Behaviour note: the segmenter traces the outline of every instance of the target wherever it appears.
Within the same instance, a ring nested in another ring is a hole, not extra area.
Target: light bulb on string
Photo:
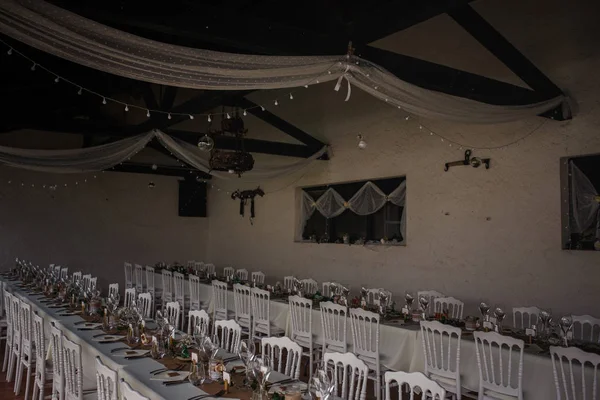
[[[106,98],[104,97],[103,96],[102,104],[105,105],[107,104]]]
[[[308,85],[304,85],[305,88],[308,88]]]
[[[151,115],[149,110],[147,110],[146,116],[149,118]]]
[[[261,110],[264,111],[265,111],[265,107],[263,106],[261,106]]]
[[[126,112],[130,111],[129,110],[128,106],[126,103],[124,110]]]
[[[290,100],[293,100],[294,98],[292,93],[290,93],[289,96]]]
[[[34,63],[31,67],[31,71],[35,71],[36,67],[36,63]]]
[[[79,89],[77,93],[79,95],[83,94],[82,93],[82,87],[79,87]]]
[[[190,114],[189,116],[190,120],[193,120],[194,118],[194,116]]]
[[[172,117],[170,113],[169,112],[167,117],[170,121],[172,118]]]
[[[227,119],[231,119],[231,117],[229,113],[226,113],[226,117]]]
[[[243,110],[243,116],[247,116],[247,111],[245,110]]]
[[[8,55],[12,55],[13,51],[12,47],[11,49],[10,47],[9,50],[7,52]]]
[[[207,121],[209,122],[213,122],[212,121],[210,113],[207,117]]]
[[[275,100],[274,103],[275,106],[278,106],[279,105],[278,100]]]
[[[55,83],[59,83],[60,79],[57,75],[56,78],[54,80]]]
[[[361,134],[359,134],[358,136],[357,134],[358,144],[358,148],[361,149],[365,149],[367,147],[367,143],[366,142]]]

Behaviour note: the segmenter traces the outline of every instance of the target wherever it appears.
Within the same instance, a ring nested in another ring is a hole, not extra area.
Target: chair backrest
[[[82,276],[84,290],[87,290],[91,288],[90,283],[91,285],[92,275],[90,274],[86,274]]]
[[[211,275],[211,276],[215,274],[215,265],[211,263],[206,263],[205,265],[204,263],[206,273]]]
[[[347,352],[347,319],[348,311],[347,307],[331,302],[320,302],[321,316],[321,323],[323,331],[323,352],[338,352],[343,353]]]
[[[327,297],[331,297],[332,295],[331,291],[330,286],[332,282],[323,282],[322,285],[322,290],[321,292],[322,296]]]
[[[53,270],[53,272],[56,277],[60,277],[61,269],[62,267],[59,265],[54,265]]]
[[[235,273],[236,276],[239,280],[246,281],[248,280],[248,271],[245,269],[237,269]]]
[[[233,287],[234,295],[235,317],[236,322],[240,323],[241,325],[248,324],[248,328],[250,323],[252,311],[251,288],[244,285],[238,284],[234,284]]]
[[[181,309],[181,305],[178,302],[174,301],[175,302],[170,302],[166,303],[166,311],[165,315],[168,320],[170,324],[177,328],[179,325]]]
[[[600,318],[596,318],[589,315],[573,315],[573,337],[577,340],[579,340],[587,342],[600,343]]]
[[[191,274],[188,276],[189,282],[190,308],[190,310],[200,310],[200,278],[196,275]]]
[[[298,296],[289,296],[288,300],[290,311],[290,316],[292,329],[291,338],[293,341],[299,340],[300,342],[309,344],[309,348],[312,348],[312,341],[313,337],[312,330],[312,301]]]
[[[97,277],[91,277],[88,284],[89,289],[93,291],[96,290],[97,286]]]
[[[134,269],[135,287],[138,293],[140,293],[144,291],[143,278],[144,274],[144,270],[143,266],[139,264],[135,264]]]
[[[381,288],[370,288],[372,289],[367,289],[367,303],[370,304],[378,306],[380,305],[380,300],[379,296],[380,292],[384,292],[387,296],[387,300],[385,306],[391,306],[392,302],[392,292],[388,290]]]
[[[423,374],[419,372],[408,373],[400,371],[395,372],[389,371],[384,374],[385,388],[385,399],[391,399],[391,388],[393,383],[396,382],[398,390],[398,395],[401,400],[406,392],[403,388],[408,388],[408,393],[410,393],[410,400],[414,399],[416,394],[422,394],[422,399],[441,400],[445,400],[446,390],[436,382],[428,378]]]
[[[350,312],[351,327],[353,335],[353,350],[355,354],[369,359],[378,366],[380,357],[379,352],[379,343],[380,315],[375,313],[358,308],[352,308]]]
[[[174,287],[174,294],[175,298],[174,300],[179,302],[183,309],[184,305],[185,287],[184,289],[185,282],[185,278],[183,274],[181,273],[175,272],[173,273]]]
[[[28,356],[29,360],[32,360],[33,355],[33,349],[32,342],[34,339],[34,334],[32,324],[32,316],[31,305],[23,301],[20,301],[19,310],[19,322],[21,334],[21,354]]]
[[[21,334],[20,311],[20,306],[21,302],[14,294],[11,298],[11,314],[13,325],[13,343],[20,343],[21,339]]]
[[[216,280],[212,280],[213,294],[213,320],[220,320],[227,319],[228,313],[228,290],[227,283]]]
[[[42,368],[36,368],[36,377],[38,374],[38,369],[45,369],[46,349],[44,331],[44,318],[34,312],[32,315],[33,329],[33,337],[35,344],[35,356],[36,366],[40,366]]]
[[[270,363],[272,370],[281,373],[294,379],[299,379],[302,354],[302,347],[289,338],[284,336],[285,337],[265,337],[261,339],[262,356],[267,358]]]
[[[430,378],[435,375],[447,378],[451,378],[457,382],[457,388],[460,388],[460,355],[461,329],[435,321],[420,321],[422,337],[423,349],[425,360],[425,375]]]
[[[13,322],[11,310],[12,308],[12,294],[7,290],[5,284],[3,287],[3,295],[7,326],[7,336],[9,341],[12,337],[12,328]]]
[[[150,293],[154,296],[155,294],[155,271],[154,267],[148,266],[145,267],[146,279],[146,291]]]
[[[150,399],[144,396],[143,396],[138,392],[132,389],[130,385],[122,379],[120,381],[119,389],[122,399],[123,400],[150,400]]]
[[[233,267],[225,267],[223,270],[223,276],[226,277],[230,277],[234,276],[235,272]]]
[[[118,376],[116,371],[113,370],[106,366],[101,360],[99,356],[96,356],[96,366],[97,388],[97,400],[118,400],[117,383]]]
[[[108,297],[114,296],[118,294],[119,292],[119,284],[117,283],[113,283],[108,285]]]
[[[456,320],[462,320],[464,307],[464,303],[461,301],[453,297],[439,297],[434,299],[434,313],[442,313],[447,310],[448,314],[448,318]]]
[[[125,290],[124,303],[124,307],[127,308],[132,306],[136,299],[136,289],[133,287]]]
[[[283,281],[283,288],[289,291],[293,290],[293,286],[294,280],[297,279],[293,276],[284,276]]]
[[[368,366],[353,353],[347,353],[328,352],[324,354],[324,362],[328,369],[332,367],[335,396],[345,400],[366,400],[366,390],[369,370]]]
[[[537,325],[539,316],[541,310],[537,307],[533,306],[534,307],[513,307],[513,327],[519,329],[523,329],[529,328],[533,325]]]
[[[300,280],[301,283],[303,288],[304,294],[311,294],[309,295],[315,294],[318,290],[318,284],[315,280],[311,278],[306,278],[308,279],[304,279]]]
[[[217,339],[221,348],[230,353],[237,354],[241,342],[242,328],[235,320],[220,320],[214,322],[214,331],[213,338]]]
[[[189,312],[188,321],[188,335],[195,334],[201,334],[205,336],[209,335],[210,318],[208,314],[205,310],[193,310]]]
[[[600,369],[600,355],[586,352],[575,347],[570,347],[566,348],[562,347],[551,346],[550,350],[553,366],[553,371],[557,395],[556,400],[584,400],[589,399],[596,400],[598,397],[598,381]]]
[[[480,383],[479,393],[483,393],[484,390],[490,390],[497,393],[516,397],[520,400],[523,398],[522,384],[523,356],[524,342],[519,339],[501,335],[495,332],[480,332],[476,331],[474,335],[476,347],[477,362],[479,367]]]
[[[428,305],[428,314],[433,316],[434,312],[434,308],[435,298],[441,297],[445,297],[445,295],[439,292],[432,290],[424,290],[422,291],[418,291],[416,300],[417,304],[419,304],[419,300],[421,297],[425,297],[429,300]]]
[[[152,318],[153,304],[153,297],[151,293],[147,292],[145,293],[140,293],[138,296],[138,305],[140,309],[141,309],[143,314],[143,318],[147,319]]]
[[[72,274],[72,280],[74,283],[80,281],[82,278],[82,273],[81,271],[77,271]]]
[[[194,262],[193,269],[198,275],[203,272],[205,272],[206,267],[205,266],[204,262],[199,261],[195,261],[197,262]]]
[[[75,343],[63,336],[62,343],[62,349],[64,373],[65,385],[65,400],[83,400],[83,373],[81,353],[81,346]]]
[[[254,333],[256,325],[260,325],[266,328],[266,335],[267,337],[271,336],[270,331],[270,292],[268,291],[257,288],[252,288],[251,291],[252,317],[252,321],[253,331]]]
[[[61,279],[66,281],[68,277],[68,267],[62,267],[60,271],[60,277]]]
[[[133,282],[133,267],[131,263],[127,262],[124,263],[125,283],[125,288],[129,288],[134,287]]]
[[[188,260],[186,266],[188,271],[193,270],[196,264],[196,261],[194,260]]]
[[[174,300],[173,293],[173,274],[170,270],[163,269],[161,273],[162,281],[162,295],[163,303],[170,302]]]
[[[56,327],[55,322],[50,323],[51,340],[50,347],[52,352],[53,372],[53,383],[52,398],[56,398],[63,399],[62,395],[64,392],[64,368],[62,347],[63,335],[62,331]],[[57,391],[61,395],[57,397]]]
[[[265,279],[265,275],[263,272],[259,271],[256,271],[251,273],[251,280],[253,283],[260,284],[260,285],[264,284]]]

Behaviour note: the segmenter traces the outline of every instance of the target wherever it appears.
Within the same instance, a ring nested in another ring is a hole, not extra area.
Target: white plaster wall
[[[536,305],[552,308],[555,313],[588,313],[600,316],[600,254],[596,252],[573,252],[561,250],[559,158],[565,156],[600,152],[600,112],[598,96],[600,92],[600,52],[597,47],[598,27],[591,16],[598,15],[596,3],[576,0],[565,12],[564,2],[517,1],[477,1],[477,9],[503,32],[561,87],[566,89],[578,102],[579,113],[572,121],[558,122],[537,118],[521,122],[494,126],[473,126],[412,119],[354,89],[349,103],[343,103],[344,93],[335,93],[331,84],[304,89],[272,111],[332,145],[333,157],[329,162],[319,162],[302,175],[262,184],[268,195],[256,201],[257,217],[253,225],[238,216],[238,203],[227,197],[226,190],[252,188],[256,185],[240,181],[221,184],[210,192],[208,259],[221,267],[228,265],[262,271],[279,279],[287,274],[324,280],[338,280],[356,289],[362,285],[387,288],[401,296],[405,290],[434,289],[463,299],[473,307],[482,299],[509,307],[515,305]],[[293,242],[297,216],[296,197],[297,187],[399,175],[407,175],[407,246],[370,248],[329,244],[318,245]],[[492,157],[492,169],[456,168],[444,173],[443,163],[463,158],[463,151],[419,129],[421,123],[454,140],[472,146],[505,144],[532,133],[527,139],[505,150],[476,150],[475,155]],[[443,47],[432,50],[443,31],[429,23],[427,34],[419,36],[420,46],[408,45],[414,54],[421,47],[426,58],[449,65],[463,59],[461,51],[475,51],[471,42],[466,46],[456,45],[446,52]],[[485,74],[487,57],[478,58],[470,53],[470,70]],[[403,43],[392,37],[378,45],[400,49],[412,40],[408,34],[402,36]],[[518,81],[503,69],[494,64],[491,73],[497,80]],[[364,151],[356,149],[356,136],[359,132],[366,137],[368,148]],[[257,157],[257,162],[268,161],[272,157]],[[540,7],[544,10],[540,18],[534,18]],[[249,117],[249,127],[260,125]]]
[[[171,262],[175,261],[184,262],[190,259],[202,259],[205,255],[207,235],[207,220],[203,218],[186,218],[178,216],[178,187],[177,178],[111,172],[95,174],[73,175],[55,175],[30,172],[6,167],[0,167],[0,264],[3,269],[13,265],[14,257],[24,258],[40,264],[56,263],[69,267],[71,272],[79,270],[98,276],[100,286],[106,290],[108,283],[117,282],[124,284],[123,262],[127,260],[136,263],[153,265],[159,261]],[[54,192],[40,186],[57,183],[58,187]],[[156,187],[150,190],[147,184],[152,180]]]

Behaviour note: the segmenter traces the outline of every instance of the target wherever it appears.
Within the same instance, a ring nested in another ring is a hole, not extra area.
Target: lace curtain
[[[576,233],[583,233],[596,222],[596,233],[595,237],[600,241],[600,223],[598,223],[600,218],[600,203],[596,200],[600,194],[593,185],[586,175],[570,160],[569,166],[571,178],[571,191],[572,217],[571,232]]]
[[[370,181],[366,182],[347,202],[334,188],[328,188],[318,199],[314,200],[309,194],[302,190],[302,202],[301,206],[302,212],[302,232],[307,222],[316,210],[328,219],[337,217],[347,209],[359,215],[367,215],[375,213],[383,207],[387,201],[403,208],[400,228],[403,239],[406,235],[406,209],[405,205],[406,197],[406,179],[393,191],[388,196],[376,185]]]
[[[33,47],[86,66],[121,76],[159,84],[198,89],[221,90],[247,90],[289,88],[338,79],[336,90],[340,89],[345,78],[349,97],[352,84],[381,100],[422,117],[464,122],[485,124],[518,120],[525,117],[538,115],[561,104],[566,107],[563,95],[539,103],[515,106],[487,104],[424,89],[401,80],[380,66],[358,57],[348,60],[345,55],[288,57],[284,56],[263,56],[225,53],[184,47],[149,40],[95,22],[41,0],[1,0],[0,5],[0,32]]]

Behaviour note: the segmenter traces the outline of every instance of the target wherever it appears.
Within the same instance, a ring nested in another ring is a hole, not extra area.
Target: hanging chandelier
[[[221,131],[209,131],[208,135],[209,139],[217,135],[233,137],[235,141],[235,150],[229,150],[219,149],[212,147],[209,163],[211,170],[228,172],[232,174],[236,174],[241,177],[242,174],[253,169],[254,163],[254,159],[252,155],[244,150],[244,137],[247,133],[247,129],[245,129],[243,120],[236,111],[234,117],[230,117],[229,113],[226,114],[228,118],[223,118],[221,122]]]

